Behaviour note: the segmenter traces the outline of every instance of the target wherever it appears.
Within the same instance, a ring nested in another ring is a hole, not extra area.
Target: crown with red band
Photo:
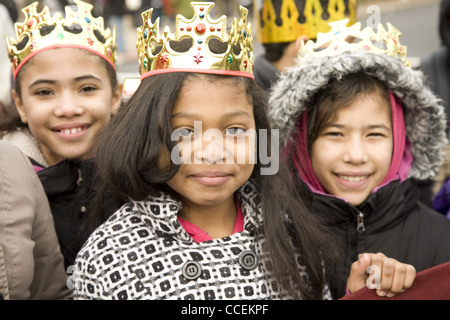
[[[248,23],[248,10],[240,5],[240,20],[235,18],[230,32],[226,33],[227,19],[225,15],[216,20],[211,18],[209,14],[215,4],[211,2],[190,2],[195,14],[190,20],[178,14],[176,18],[175,34],[171,33],[167,25],[162,35],[159,32],[159,17],[153,24],[151,20],[153,9],[142,13],[143,25],[137,29],[138,35],[137,46],[141,79],[155,74],[173,72],[189,72],[233,75],[253,78],[253,41],[251,29],[251,23]],[[219,40],[224,48],[223,52],[217,53],[216,50],[211,51],[211,44],[213,39]],[[188,42],[181,51],[178,44],[182,42]]]
[[[6,36],[6,43],[15,79],[21,67],[30,59],[37,54],[43,51],[55,48],[68,47],[84,49],[100,56],[110,63],[115,70],[116,52],[117,51],[115,28],[112,34],[110,29],[105,27],[104,21],[102,17],[94,18],[91,13],[93,8],[91,4],[78,0],[74,0],[78,11],[74,11],[69,5],[65,9],[65,18],[58,12],[51,18],[48,7],[44,7],[40,13],[37,12],[38,2],[35,2],[21,10],[25,16],[24,22],[15,24],[16,39],[11,38],[9,42]]]

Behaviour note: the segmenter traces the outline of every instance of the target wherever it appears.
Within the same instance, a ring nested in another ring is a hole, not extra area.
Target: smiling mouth
[[[369,177],[367,176],[369,175],[361,176],[352,176],[338,175],[339,178],[346,181],[351,182],[358,182],[363,180]]]
[[[55,132],[62,133],[67,135],[80,133],[81,132],[87,129],[89,127],[79,127],[77,128],[66,129],[60,130],[54,130]]]

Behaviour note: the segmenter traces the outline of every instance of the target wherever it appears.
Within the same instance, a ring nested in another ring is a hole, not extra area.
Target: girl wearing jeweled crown
[[[426,85],[421,72],[412,70],[406,56],[406,48],[399,43],[400,32],[391,25],[386,29],[381,24],[376,33],[368,27],[362,30],[360,23],[346,28],[346,19],[333,23],[330,33],[319,34],[317,41],[308,41],[300,51],[297,65],[286,72],[274,86],[269,102],[269,114],[274,128],[280,128],[281,144],[286,159],[293,163],[293,173],[301,178],[298,188],[308,198],[312,212],[334,231],[340,254],[338,263],[343,275],[332,280],[331,289],[334,297],[340,297],[346,290],[346,279],[353,260],[362,252],[382,252],[390,257],[409,263],[419,271],[450,261],[450,221],[420,202],[415,180],[427,179],[435,174],[445,157],[446,133],[446,120],[442,104]],[[358,40],[350,43],[349,38]]]
[[[42,182],[50,203],[62,253],[64,255],[66,268],[73,264],[75,257],[88,235],[86,224],[87,218],[91,212],[95,166],[91,159],[95,156],[94,146],[100,134],[109,123],[112,115],[119,107],[121,102],[121,88],[116,78],[115,56],[116,52],[115,33],[111,35],[111,30],[104,28],[103,17],[95,18],[91,15],[92,5],[81,1],[75,1],[78,10],[66,7],[65,18],[58,12],[52,17],[47,7],[38,13],[36,2],[22,9],[25,16],[24,22],[15,24],[17,39],[7,39],[7,46],[12,65],[14,80],[14,88],[12,92],[17,112],[8,112],[9,115],[2,118],[1,129],[7,131],[3,139],[19,147],[31,160]]]
[[[78,255],[72,281],[76,299],[329,299],[327,281],[334,250],[326,232],[311,215],[295,193],[285,168],[279,167],[278,173],[262,174],[269,166],[261,157],[276,151],[269,142],[263,153],[255,149],[256,140],[263,140],[264,133],[270,142],[271,134],[265,110],[265,97],[253,80],[253,68],[251,27],[247,20],[247,10],[241,6],[241,20],[235,19],[230,32],[226,34],[226,16],[213,20],[209,14],[214,2],[191,2],[195,16],[190,20],[177,15],[177,30],[173,35],[167,27],[162,36],[159,32],[159,18],[153,23],[151,19],[152,10],[142,13],[144,24],[138,30],[138,52],[142,82],[130,101],[119,110],[100,140],[97,158],[106,186],[110,185],[121,197],[126,196],[129,200],[92,234]],[[381,265],[387,258],[380,254],[362,254],[348,282],[355,288],[365,286],[364,275],[368,264]],[[403,290],[411,285],[416,272],[408,266],[396,261],[390,270],[381,269],[396,277],[395,269],[409,270],[399,281]],[[385,277],[394,281],[386,272]]]

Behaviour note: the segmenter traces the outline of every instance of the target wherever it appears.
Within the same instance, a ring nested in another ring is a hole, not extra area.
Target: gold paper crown
[[[10,43],[6,37],[7,47],[15,78],[22,65],[36,54],[44,50],[59,47],[72,47],[81,48],[92,52],[104,58],[115,68],[116,54],[116,39],[115,28],[112,36],[110,28],[104,29],[104,21],[102,17],[94,18],[91,13],[93,8],[91,4],[78,0],[73,0],[77,6],[77,12],[68,6],[65,9],[65,20],[58,11],[52,18],[46,5],[40,13],[37,12],[38,1],[33,3],[21,10],[25,14],[25,19],[23,23],[15,23],[16,40],[12,38]]]
[[[216,20],[212,19],[209,14],[215,4],[211,2],[190,2],[194,12],[193,18],[187,19],[180,15],[176,16],[175,34],[171,33],[169,27],[165,27],[163,35],[159,35],[159,18],[152,24],[151,19],[153,8],[142,13],[143,25],[137,29],[138,35],[137,47],[140,71],[142,78],[160,73],[175,72],[198,72],[220,74],[235,75],[253,78],[253,43],[251,25],[247,20],[248,10],[240,5],[240,21],[235,18],[230,32],[226,34],[227,18],[223,16]],[[209,45],[212,38],[216,38],[227,45],[226,51],[222,53],[215,53],[210,50]],[[191,47],[186,51],[180,52],[173,48],[172,41],[179,42],[185,39],[191,39]]]
[[[366,50],[374,53],[388,55],[400,59],[407,67],[411,67],[411,62],[406,59],[407,47],[401,44],[399,40],[401,32],[389,23],[387,23],[387,30],[379,23],[376,34],[371,27],[366,27],[362,31],[360,21],[347,28],[348,19],[342,20],[330,23],[331,31],[327,33],[318,33],[316,41],[309,40],[306,44],[302,42],[298,55],[298,59],[304,59],[311,56],[334,56],[349,51]]]
[[[271,0],[264,0],[260,15],[256,15],[257,19],[261,19],[257,22],[258,28],[259,39],[263,44],[292,42],[304,34],[310,39],[315,39],[318,32],[329,32],[329,23],[334,21],[341,20],[345,18],[349,18],[349,26],[357,21],[357,0],[348,0],[347,3],[343,0],[329,0],[326,9],[322,4],[323,0],[305,0],[304,8],[301,15],[294,0],[282,0],[280,15],[278,18]],[[304,16],[304,23],[299,22],[299,16]],[[327,13],[328,19],[323,19],[324,12]],[[276,22],[281,19],[281,26]],[[254,0],[254,7],[257,8],[256,1]]]

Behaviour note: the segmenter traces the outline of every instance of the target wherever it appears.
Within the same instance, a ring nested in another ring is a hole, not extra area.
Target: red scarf
[[[187,233],[191,236],[196,243],[212,240],[212,238],[203,230],[199,227],[179,217],[178,216],[178,220]],[[243,214],[239,202],[235,200],[237,212],[237,216],[234,228],[232,234],[238,233],[243,231],[243,227],[244,221]]]

